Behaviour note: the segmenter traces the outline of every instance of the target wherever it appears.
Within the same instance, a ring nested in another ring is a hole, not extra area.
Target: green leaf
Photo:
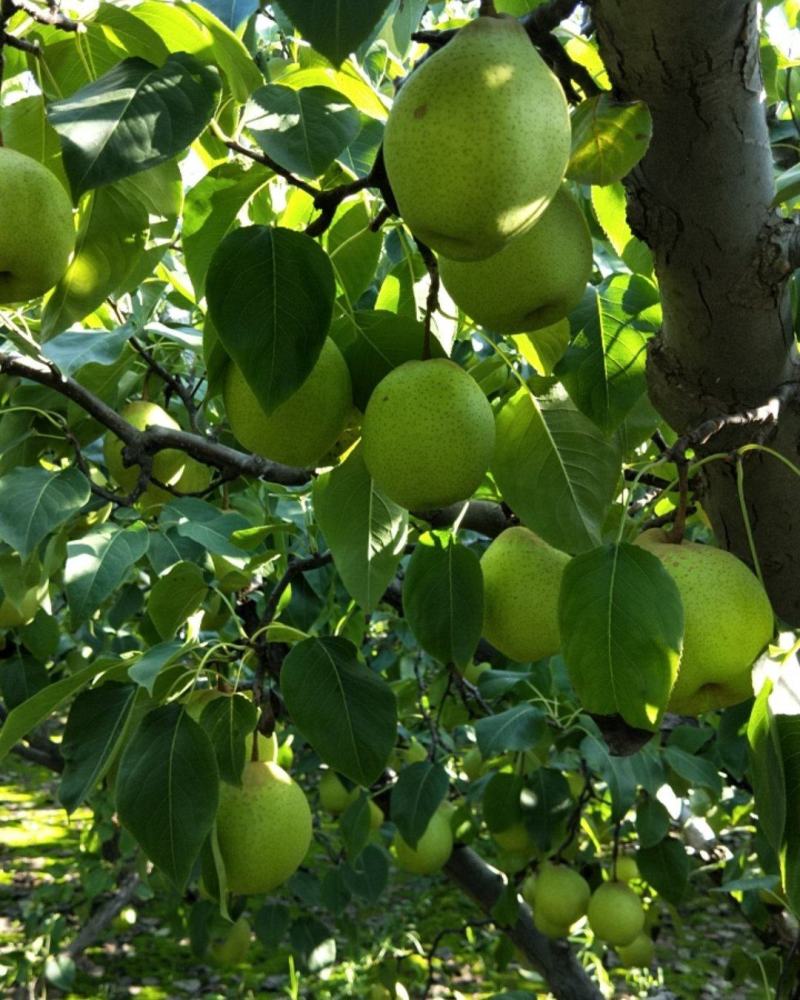
[[[638,805],[636,815],[636,829],[640,847],[645,848],[653,847],[664,839],[669,829],[670,819],[667,809],[655,797],[649,797]]]
[[[562,638],[562,653],[578,698],[587,712],[603,715],[619,714],[630,726],[656,730],[677,676],[683,637],[683,607],[677,586],[659,559],[639,546],[625,544],[606,545],[575,557],[564,569],[559,599],[559,626]]]
[[[244,113],[244,124],[262,150],[281,166],[295,174],[312,179],[320,177],[339,155],[359,133],[361,125],[359,113],[341,93],[326,87],[310,87],[298,90],[276,84],[269,84],[253,93]]]
[[[256,164],[247,169],[237,162],[225,162],[216,166],[191,189],[186,198],[182,229],[182,242],[187,270],[197,296],[201,297],[204,293],[206,276],[214,252],[225,235],[232,229],[243,206],[263,187],[268,183],[269,175]]]
[[[102,524],[81,538],[68,543],[64,578],[67,600],[74,623],[86,620],[104,601],[108,599],[123,581],[131,568],[147,551],[149,538],[147,528],[140,521],[128,528],[122,529],[112,524]]]
[[[58,791],[59,800],[69,814],[75,810],[87,797],[109,768],[128,724],[140,689],[135,685],[108,681],[99,687],[80,693],[71,706],[61,745],[61,750],[65,765]]]
[[[620,182],[601,187],[595,186],[591,188],[591,199],[595,214],[599,223],[617,254],[632,271],[647,276],[652,276],[654,267],[652,253],[647,245],[633,234],[626,217],[626,199],[625,190]]]
[[[526,779],[526,790],[522,800],[524,821],[539,848],[544,851],[549,851],[564,839],[566,821],[574,809],[574,801],[571,796],[568,782],[560,772],[546,767],[541,767]]]
[[[368,841],[370,830],[370,817],[369,798],[363,790],[352,803],[342,813],[339,824],[343,841],[348,858],[352,861],[362,852]]]
[[[337,66],[352,52],[368,39],[378,24],[391,0],[280,0],[280,7],[314,48]]]
[[[621,821],[636,799],[637,782],[633,762],[635,757],[617,757],[611,755],[605,742],[600,737],[596,726],[587,715],[581,718],[587,728],[591,725],[598,734],[587,735],[580,745],[580,750],[589,767],[600,775],[607,785],[611,794],[612,804],[611,816],[614,822]]]
[[[715,796],[720,796],[722,792],[722,780],[716,767],[711,761],[689,753],[675,746],[667,746],[663,752],[665,759],[675,772],[694,786],[700,786],[710,789]]]
[[[637,275],[616,275],[596,288],[589,289],[581,305],[572,315],[573,339],[555,370],[575,405],[608,435],[615,430],[647,390],[645,372],[647,339],[661,327],[661,314],[658,291],[647,279]]]
[[[281,943],[289,927],[290,921],[290,912],[287,905],[279,903],[267,903],[256,913],[254,921],[254,931],[259,942],[266,951],[271,952]]]
[[[484,759],[509,751],[524,751],[533,748],[544,735],[546,728],[546,715],[542,710],[528,704],[520,704],[504,711],[478,720],[475,724],[475,731],[481,755]]]
[[[317,361],[330,325],[335,291],[335,280],[330,259],[314,240],[303,234],[280,228],[249,226],[230,233],[217,248],[208,270],[206,292],[209,310],[221,344],[243,373],[264,411],[268,414],[292,395],[307,377]]]
[[[172,53],[161,69],[138,57],[126,59],[113,69],[68,97],[51,103],[48,108],[48,119],[60,136],[65,167],[75,200],[85,192],[155,166],[184,151],[207,125],[213,113],[219,90],[219,73],[185,53]]]
[[[178,535],[197,543],[210,553],[235,558],[244,556],[244,550],[230,541],[232,533],[251,527],[251,523],[240,513],[233,511],[224,511],[213,505],[197,498],[187,498],[171,502],[166,506],[160,517],[160,524],[167,528],[174,526]]]
[[[507,771],[496,771],[485,786],[482,803],[483,813],[488,828],[492,833],[505,830],[523,820],[523,814],[520,798],[523,790],[523,781],[521,776]]]
[[[639,161],[648,149],[652,133],[652,119],[647,105],[643,101],[618,102],[608,92],[583,100],[572,116],[572,150],[566,176],[580,184],[603,185],[621,180]]]
[[[343,464],[316,479],[313,486],[313,501],[317,521],[333,554],[334,562],[347,590],[365,611],[373,611],[394,576],[406,542],[408,523],[408,512],[391,501],[377,490],[367,470],[359,447],[351,453]]]
[[[420,537],[407,568],[403,588],[403,605],[405,616],[417,640],[426,651],[443,663],[453,663],[463,667],[471,660],[481,635],[483,620],[483,580],[478,555],[445,533],[429,532]]]
[[[258,718],[257,710],[251,699],[235,693],[232,697],[220,697],[209,701],[203,709],[199,723],[210,739],[217,761],[220,776],[224,781],[240,787],[242,773],[251,745],[246,737],[253,734]]]
[[[201,848],[212,827],[217,810],[219,773],[212,745],[200,726],[178,705],[172,704],[154,710],[147,714],[123,753],[116,782],[116,800],[120,821],[133,835],[147,856],[180,891],[185,887]]]
[[[48,686],[50,679],[46,668],[42,663],[18,650],[12,656],[0,661],[0,691],[6,710],[12,710],[23,703]]]
[[[363,411],[376,385],[393,369],[407,361],[421,359],[423,352],[424,326],[415,319],[380,309],[344,313],[332,324],[331,335],[343,353],[351,373],[355,406]],[[438,341],[433,337],[431,344],[431,357],[444,357],[445,353]]]
[[[389,873],[389,863],[386,853],[380,848],[369,843],[352,864],[345,864],[341,869],[346,887],[355,895],[366,900],[367,903],[374,904],[379,899],[387,885]]]
[[[284,661],[281,673],[281,690],[289,713],[294,723],[325,763],[360,785],[368,786],[377,779],[388,761],[396,736],[396,706],[393,692],[383,679],[358,660],[356,647],[350,641],[337,637],[304,640],[294,647]]]
[[[147,611],[160,637],[165,640],[173,637],[175,633],[202,604],[208,589],[205,583],[203,572],[199,566],[186,562],[180,562],[174,566],[153,585],[147,600]]]
[[[183,643],[178,641],[171,641],[158,644],[147,649],[128,670],[128,676],[137,684],[145,688],[152,697],[156,680],[163,669],[177,660],[185,648]]]
[[[383,240],[381,232],[373,232],[370,228],[371,219],[369,210],[363,201],[358,201],[346,210],[328,231],[326,243],[338,284],[351,308],[367,290],[374,280]]]
[[[69,376],[86,364],[111,365],[118,361],[126,344],[133,333],[133,327],[125,326],[114,332],[108,332],[93,330],[72,330],[60,334],[42,345],[41,354],[55,364],[63,375]]]
[[[791,202],[800,197],[800,164],[797,164],[784,171],[776,178],[776,192],[773,202],[773,206],[778,206],[782,204]]]
[[[523,358],[539,372],[544,375],[551,374],[555,366],[561,358],[566,350],[570,340],[570,324],[568,319],[564,318],[551,325],[541,328],[534,332],[514,335],[511,337]]]
[[[419,840],[425,832],[432,817],[447,795],[449,784],[448,776],[442,765],[423,760],[410,765],[401,770],[391,793],[390,815],[402,837],[411,848],[415,849]]]
[[[636,856],[637,864],[642,875],[653,888],[668,901],[676,905],[681,902],[688,886],[690,863],[684,847],[676,838],[667,837],[657,845],[639,850]]]
[[[556,548],[572,553],[588,550],[599,544],[608,509],[615,496],[620,472],[619,455],[595,425],[566,402],[554,402],[541,406],[527,390],[522,389],[503,406],[497,417],[497,440],[492,470],[504,499],[525,524]]]
[[[94,664],[90,665],[47,686],[38,691],[30,698],[10,711],[0,730],[0,761],[4,758],[9,751],[18,741],[29,733],[55,709],[77,691],[88,683],[101,672]]]
[[[770,706],[769,700],[773,687],[771,680],[766,680],[756,698],[747,727],[747,736],[750,750],[749,757],[756,807],[759,819],[759,825],[776,854],[780,855],[786,826],[787,808],[786,781],[779,733]]]
[[[69,519],[87,503],[91,495],[89,482],[77,468],[69,468],[57,473],[49,472],[39,467],[17,468],[0,477],[0,537],[25,558],[34,551],[43,538]]]

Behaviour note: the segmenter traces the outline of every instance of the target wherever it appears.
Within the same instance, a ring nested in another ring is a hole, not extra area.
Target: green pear
[[[75,233],[70,199],[55,174],[33,158],[6,147],[0,146],[0,304],[27,301],[41,295],[56,284],[65,272],[75,244]]]
[[[453,838],[449,818],[443,811],[437,810],[432,816],[426,829],[415,848],[411,848],[398,832],[394,835],[393,844],[394,854],[398,866],[408,872],[415,874],[432,874],[440,870],[450,857],[453,847]]]
[[[474,781],[485,772],[486,766],[484,762],[480,750],[476,747],[472,747],[464,756],[462,764],[462,769],[470,781]]]
[[[383,824],[385,819],[385,815],[382,809],[371,798],[368,803],[370,819],[370,830],[374,832],[380,829]]]
[[[651,966],[655,953],[653,939],[647,933],[640,933],[628,946],[618,946],[616,950],[621,963],[625,967],[634,967],[645,968]]]
[[[175,488],[178,492],[190,494],[204,491],[211,484],[213,477],[213,469],[187,455],[183,471],[175,484]]]
[[[409,740],[409,746],[403,752],[403,757],[406,764],[411,764],[421,762],[426,760],[428,756],[428,751],[422,743],[414,737]]]
[[[528,230],[540,217],[562,182],[570,152],[570,124],[564,92],[533,46],[523,27],[514,19],[481,17],[462,28],[451,42],[425,60],[409,77],[397,95],[387,122],[383,146],[388,177],[404,221],[422,242],[453,260],[479,260],[498,252],[508,240]]]
[[[193,690],[183,703],[187,713],[195,722],[199,722],[204,708],[209,702],[221,697],[231,697],[232,693],[224,692],[214,688]],[[278,754],[278,738],[275,732],[268,737],[257,731],[258,756],[260,761],[275,761]],[[249,737],[246,742],[246,755],[249,760],[252,748],[252,742]]]
[[[524,856],[529,860],[537,852],[537,846],[533,840],[527,827],[521,820],[502,830],[492,832],[492,837],[496,844],[504,851]]]
[[[15,628],[27,624],[33,620],[40,608],[44,607],[49,612],[50,608],[49,589],[48,580],[25,591],[19,601],[12,601],[10,597],[4,597],[0,602],[0,628]]]
[[[509,243],[488,259],[479,261],[455,261],[442,257],[439,262],[439,272],[443,285],[458,307],[479,325],[498,333],[514,333],[531,332],[552,324],[567,316],[580,302],[592,270],[592,243],[587,223],[579,206],[566,188],[562,187],[535,226]]]
[[[616,860],[615,876],[617,881],[627,883],[640,878],[640,873],[636,859],[631,855],[620,855]]]
[[[318,786],[319,797],[322,808],[333,815],[337,815],[343,812],[357,799],[359,792],[358,788],[354,787],[348,790],[333,770],[324,770]]]
[[[540,866],[537,876],[534,898],[534,910],[551,924],[565,927],[569,927],[585,915],[591,894],[589,884],[577,871],[564,865],[547,862]]]
[[[556,923],[550,920],[541,912],[534,910],[533,918],[536,929],[547,936],[554,939],[567,937],[569,933],[569,927],[565,925]]]
[[[137,484],[140,471],[140,465],[126,466],[123,461],[124,443],[110,431],[104,437],[103,449],[105,460],[110,476],[126,493],[130,493]],[[120,412],[120,416],[137,429],[143,431],[152,426],[180,430],[179,425],[164,409],[152,402],[141,400],[126,404]],[[183,452],[172,449],[165,449],[153,455],[152,472],[153,477],[166,485],[174,486],[182,475],[187,458]],[[145,509],[150,509],[174,499],[172,494],[151,483],[146,488],[139,498],[139,504]]]
[[[486,672],[491,670],[491,664],[487,663],[480,663],[470,662],[462,672],[464,679],[477,687],[480,677]]]
[[[481,558],[484,586],[484,637],[504,655],[519,662],[537,660],[555,653],[560,647],[557,609],[561,577],[570,557],[549,545],[526,527],[516,526],[504,531],[491,543]]]
[[[671,545],[661,529],[652,529],[637,537],[636,542],[658,557],[677,584],[684,610],[684,641],[678,676],[668,703],[668,710],[679,714],[692,715],[738,703],[752,696],[751,670],[753,663],[772,636],[774,628],[773,612],[767,595],[757,578],[744,563],[727,551],[711,546],[686,541]]]
[[[469,498],[481,482],[488,468],[494,450],[495,430],[492,408],[482,390],[468,373],[447,358],[405,362],[393,370],[375,387],[367,406],[361,432],[365,463],[378,488],[398,504],[411,510],[429,510]]]
[[[257,894],[269,892],[285,882],[298,868],[306,855],[312,839],[312,818],[308,802],[302,788],[281,768],[273,762],[251,761],[245,765],[240,789],[223,781],[220,785],[220,797],[217,815],[217,835],[226,873],[228,891],[240,894]]]
[[[645,914],[641,901],[634,891],[624,884],[616,881],[610,881],[600,885],[591,896],[587,911],[589,924],[596,937],[616,947],[630,945],[644,929]]]
[[[229,365],[223,389],[223,398],[231,430],[240,443],[250,451],[273,461],[299,467],[313,467],[332,447],[343,430],[352,410],[352,389],[349,370],[339,348],[329,337],[324,343],[318,360],[301,386],[269,415],[263,411],[241,370],[233,362]]]
[[[211,949],[211,956],[217,964],[227,966],[238,965],[245,961],[250,947],[251,939],[251,929],[249,921],[242,915],[231,927],[223,941]]]
[[[535,901],[535,893],[537,877],[535,873],[530,873],[524,880],[521,887],[521,893],[524,900],[533,908]]]

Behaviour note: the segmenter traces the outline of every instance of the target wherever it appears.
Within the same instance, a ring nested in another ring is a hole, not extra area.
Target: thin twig
[[[135,336],[131,336],[128,341],[131,346],[144,360],[147,365],[182,401],[186,410],[191,429],[196,434],[199,430],[197,420],[197,408],[193,399],[193,392],[177,377],[171,374]]]
[[[439,272],[437,259],[429,247],[415,237],[415,242],[425,264],[430,279],[430,283],[426,301],[424,320],[424,334],[422,360],[428,360],[431,356],[432,320],[433,314],[438,308],[439,303],[438,299],[440,284]]]

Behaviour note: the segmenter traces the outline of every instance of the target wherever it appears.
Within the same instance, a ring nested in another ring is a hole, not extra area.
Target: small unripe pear
[[[634,967],[645,968],[651,966],[655,953],[654,943],[647,933],[641,933],[628,946],[617,946],[616,950],[622,965],[626,967]]]
[[[506,851],[522,855],[526,855],[529,859],[536,850],[536,846],[526,826],[521,820],[503,830],[492,832],[492,837],[499,847]]]
[[[248,450],[273,461],[300,467],[313,467],[334,444],[350,415],[352,408],[352,386],[348,367],[338,347],[329,337],[324,343],[318,360],[301,386],[269,415],[263,411],[241,370],[231,362],[226,375],[223,391],[223,398],[229,422],[234,435]]]
[[[218,841],[226,873],[228,891],[241,894],[258,894],[268,892],[285,882],[297,869],[307,853],[312,837],[312,816],[306,796],[298,784],[274,762],[250,762],[244,766],[241,789],[221,782],[217,824]]]
[[[641,901],[634,891],[621,882],[607,882],[600,885],[594,892],[589,901],[587,913],[590,926],[595,936],[616,947],[630,945],[643,930],[645,915]]]
[[[431,874],[440,870],[450,857],[453,847],[453,838],[448,816],[439,809],[432,817],[416,848],[411,848],[397,831],[393,840],[394,854],[399,867],[413,874]]]
[[[558,597],[563,571],[571,557],[549,545],[526,527],[516,526],[504,531],[491,543],[481,558],[484,587],[484,637],[503,654],[520,662],[539,659],[556,653],[561,645],[558,624]]]
[[[533,918],[536,929],[547,936],[554,939],[567,937],[569,934],[569,926],[558,924],[548,919],[545,915],[538,911],[534,910]]]
[[[687,541],[672,545],[660,529],[652,529],[639,536],[636,542],[658,557],[677,584],[684,610],[684,642],[678,675],[667,708],[677,714],[694,715],[735,704],[752,696],[751,668],[756,658],[771,638],[774,628],[773,614],[769,599],[758,579],[743,562],[725,550]]]
[[[334,771],[325,769],[319,782],[318,790],[321,807],[335,816],[343,812],[355,801],[359,793],[358,788],[354,787],[349,790],[343,784]]]
[[[567,316],[580,302],[592,271],[592,243],[587,223],[579,206],[566,188],[561,188],[533,229],[511,241],[493,256],[481,261],[454,261],[442,256],[439,266],[442,283],[458,307],[479,325],[498,333],[518,333],[535,331]]]
[[[75,242],[71,200],[55,174],[33,158],[7,147],[0,146],[0,304],[28,301],[41,295],[56,284],[65,273]]]
[[[492,456],[495,438],[494,415],[485,394],[469,374],[449,359],[436,359],[406,362],[391,371],[375,388],[368,402],[362,427],[362,443],[365,463],[378,488],[398,504],[411,510],[429,510],[469,498],[482,481]]]
[[[408,78],[396,98],[386,126],[383,144],[387,173],[403,219],[418,238],[433,249],[455,260],[483,259],[498,251],[508,240],[533,226],[557,190],[565,173],[570,149],[570,124],[563,90],[515,19],[480,17],[461,29],[449,43],[424,61]]]
[[[535,892],[534,909],[552,924],[568,927],[585,915],[591,893],[589,885],[579,873],[566,866],[548,862],[539,867]]]
[[[251,928],[247,919],[242,915],[230,928],[226,937],[222,942],[211,949],[211,955],[215,962],[221,965],[230,966],[241,964],[246,958],[249,950],[251,938]]]
[[[126,466],[123,461],[124,443],[110,431],[104,437],[103,449],[105,461],[111,478],[128,494],[136,487],[141,470],[138,464]],[[120,416],[137,429],[143,431],[150,427],[161,427],[179,431],[179,424],[159,405],[145,400],[138,400],[127,404],[120,412]],[[186,462],[186,454],[174,449],[165,449],[154,454],[152,464],[152,477],[168,486],[175,486],[182,475]],[[172,494],[151,483],[145,488],[138,501],[143,508],[150,509],[174,499]]]
[[[635,858],[630,855],[622,855],[617,858],[615,873],[617,882],[618,881],[627,883],[640,877],[638,866]]]

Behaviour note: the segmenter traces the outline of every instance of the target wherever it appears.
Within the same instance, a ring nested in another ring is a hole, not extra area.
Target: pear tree
[[[656,984],[688,997],[681,936],[688,911],[743,931],[724,945],[725,974],[746,994],[788,997],[800,976],[800,821],[797,816],[800,616],[800,416],[796,348],[800,254],[800,88],[795,0],[649,0],[336,0],[2,1],[0,17],[0,768],[13,796],[33,787],[51,822],[81,830],[63,888],[34,875],[24,900],[3,896],[0,983],[9,996],[50,988],[85,996],[109,970],[114,937],[151,932],[201,991],[345,997],[421,997],[447,989],[464,961],[484,995],[594,1000],[618,991],[644,997]]]

